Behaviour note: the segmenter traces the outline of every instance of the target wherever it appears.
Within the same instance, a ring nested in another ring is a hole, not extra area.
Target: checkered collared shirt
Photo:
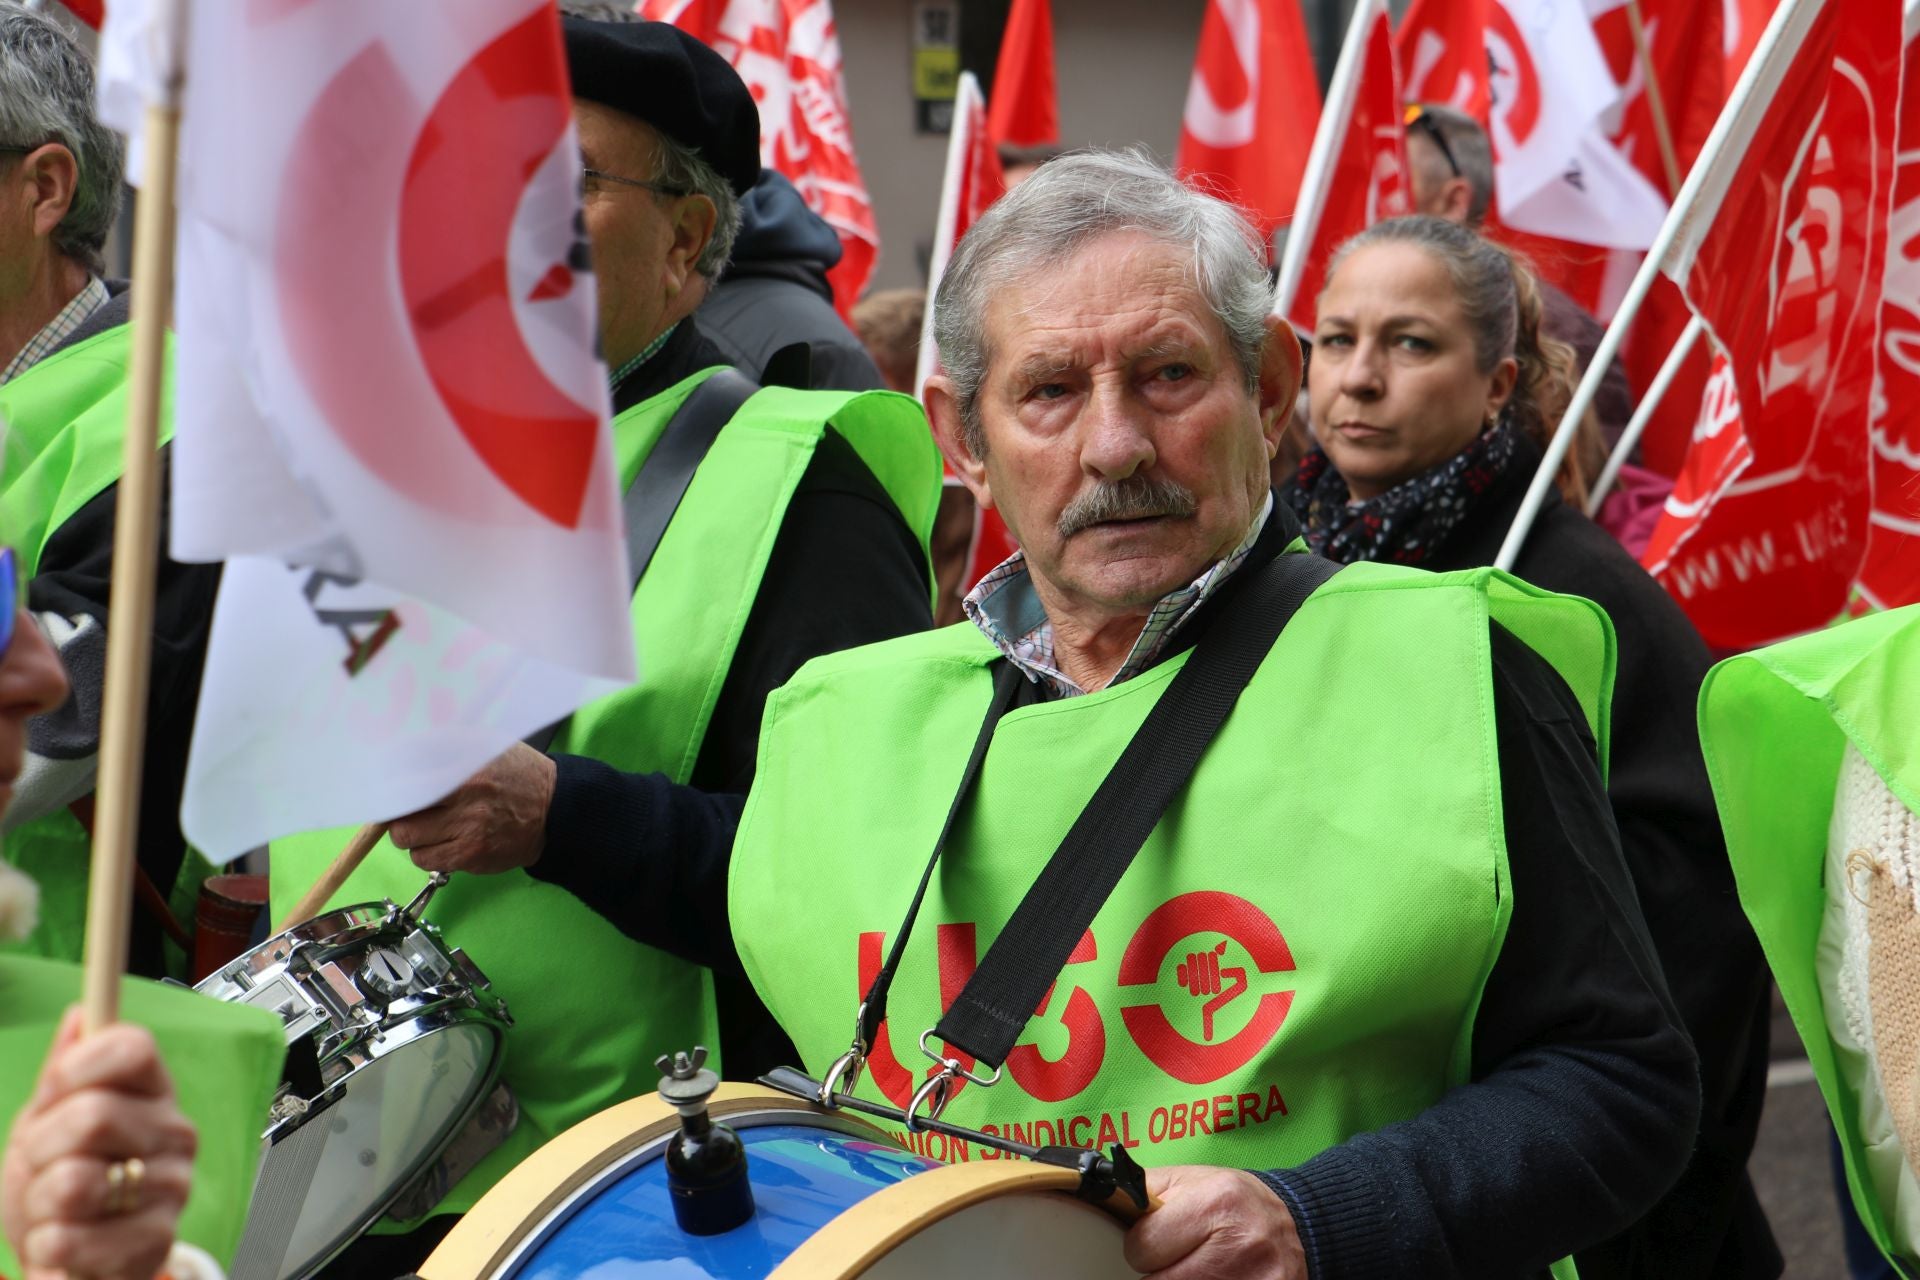
[[[984,576],[962,602],[967,616],[1028,679],[1049,686],[1054,697],[1071,697],[1087,692],[1057,668],[1052,624],[1033,585],[1023,552],[1018,551]],[[1107,685],[1117,684],[1151,667],[1165,651],[1177,630],[1246,559],[1271,514],[1273,501],[1271,493],[1238,547],[1186,586],[1169,593],[1154,605],[1133,648]]]
[[[90,276],[88,284],[0,370],[0,386],[5,384],[50,354],[78,329],[100,307],[109,301],[109,291],[99,278]]]

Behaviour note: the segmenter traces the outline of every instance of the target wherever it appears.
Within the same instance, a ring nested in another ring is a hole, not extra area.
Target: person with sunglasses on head
[[[334,901],[408,900],[422,883],[405,850],[513,867],[555,844],[615,863],[627,853],[633,812],[650,804],[653,771],[710,795],[743,795],[753,776],[762,705],[809,658],[932,625],[926,538],[941,479],[936,452],[919,408],[903,396],[767,386],[729,412],[686,487],[633,593],[639,681],[578,711],[544,746],[514,747],[438,804],[398,819]],[[720,55],[669,24],[576,17],[561,9],[583,173],[583,217],[598,297],[600,349],[611,376],[614,448],[625,485],[644,482],[678,415],[730,360],[703,332],[697,307],[730,258],[745,198],[761,176],[759,115],[748,87]],[[661,1046],[715,1044],[730,1078],[752,1077],[791,1053],[743,979],[717,983],[704,968],[625,938],[560,888],[518,872],[504,879],[457,877],[435,897],[434,912],[504,991],[517,991],[502,1077],[518,1103],[518,1126],[475,1168],[447,1166],[407,1216],[430,1215],[389,1253],[364,1239],[329,1274],[372,1275],[407,1269],[502,1174],[555,1134],[616,1102],[654,1090]],[[315,882],[352,833],[332,830],[274,841],[270,875],[277,919]]]

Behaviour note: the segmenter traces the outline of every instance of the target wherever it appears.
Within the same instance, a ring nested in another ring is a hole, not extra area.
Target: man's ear
[[[1470,182],[1462,177],[1453,177],[1444,183],[1439,194],[1437,215],[1463,225],[1470,225],[1469,218],[1473,197],[1473,190]]]
[[[1300,344],[1290,324],[1279,315],[1269,315],[1266,320],[1267,333],[1261,349],[1258,398],[1262,432],[1267,441],[1269,459],[1275,455],[1294,412],[1302,378],[1302,354]]]
[[[700,194],[677,198],[673,214],[673,238],[669,248],[666,267],[666,291],[669,298],[676,297],[687,288],[700,257],[711,240],[717,225],[717,209],[711,200]]]
[[[32,188],[33,231],[37,237],[49,237],[71,209],[78,182],[77,163],[71,152],[61,143],[48,143],[24,155],[20,161],[21,176]]]
[[[967,445],[955,386],[948,375],[937,373],[929,378],[923,391],[923,400],[936,442],[954,475],[965,485],[981,508],[990,508],[994,505],[984,459],[973,454]]]

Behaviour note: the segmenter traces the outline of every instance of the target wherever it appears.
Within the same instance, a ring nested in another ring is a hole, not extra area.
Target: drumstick
[[[282,920],[275,932],[282,933],[294,926],[319,914],[327,902],[361,864],[372,849],[387,834],[387,823],[371,823],[360,828],[338,856],[317,881]]]

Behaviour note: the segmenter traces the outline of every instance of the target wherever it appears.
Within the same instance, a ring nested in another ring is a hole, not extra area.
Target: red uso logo
[[[1292,990],[1259,994],[1251,1018],[1236,1034],[1220,1037],[1221,1014],[1253,992],[1248,968],[1231,962],[1243,952],[1259,975],[1294,971],[1296,965],[1282,933],[1265,913],[1244,898],[1218,890],[1176,896],[1149,913],[1134,933],[1121,957],[1117,982],[1122,989],[1157,987],[1169,972],[1184,991],[1184,1000],[1199,1003],[1200,1039],[1185,1036],[1158,1001],[1120,1006],[1122,1025],[1143,1055],[1173,1078],[1192,1085],[1219,1081],[1246,1066],[1277,1035],[1294,1001]],[[1054,1018],[1066,1034],[1066,1049],[1051,1060],[1034,1044],[1018,1045],[1008,1057],[1005,1069],[1022,1090],[1039,1101],[1058,1102],[1079,1094],[1093,1082],[1106,1058],[1107,1029],[1096,999],[1084,986],[1074,985],[1056,1013],[1057,981],[1035,1009],[1035,1020]],[[977,966],[976,926],[971,923],[939,924],[935,934],[942,1008],[949,1008]],[[902,1108],[908,1105],[918,1079],[895,1055],[887,1023],[883,1022],[868,1055],[868,1067],[883,1095]],[[858,991],[864,995],[881,968],[885,934],[867,931],[859,938]],[[1088,930],[1067,959],[1060,979],[1071,982],[1074,967],[1099,959],[1097,940]],[[1183,945],[1197,935],[1224,936],[1210,948]],[[959,1053],[963,1066],[973,1068],[972,1057]],[[958,1081],[955,1096],[966,1086]]]

